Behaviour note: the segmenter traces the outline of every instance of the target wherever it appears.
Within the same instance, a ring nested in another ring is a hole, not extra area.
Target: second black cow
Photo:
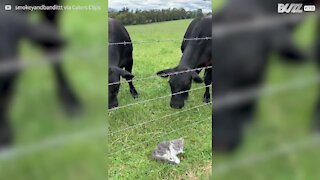
[[[110,109],[118,107],[118,101],[117,97],[120,87],[120,76],[127,80],[130,87],[130,92],[134,98],[138,98],[138,94],[131,80],[135,77],[131,74],[133,65],[133,59],[132,55],[133,51],[133,48],[129,34],[121,22],[115,19],[109,18],[108,23],[109,43],[128,42],[128,44],[109,44],[109,54],[108,52],[109,57],[108,64],[109,62],[108,71],[109,69],[108,76],[109,88],[108,95],[108,99],[109,103],[108,108]]]
[[[191,88],[192,81],[199,83],[203,83],[203,81],[198,74],[201,71],[194,71],[193,69],[197,68],[201,68],[212,65],[212,58],[211,49],[212,47],[210,39],[206,39],[190,40],[190,39],[211,37],[212,23],[212,16],[206,16],[208,17],[198,18],[192,21],[187,30],[184,37],[181,48],[183,54],[179,63],[177,67],[163,70],[158,72],[157,75],[164,78],[170,77],[169,83],[171,88],[172,95],[170,105],[173,108],[179,109],[183,107],[185,101],[188,97],[188,92]],[[205,79],[206,91],[204,95],[204,102],[210,102],[210,88],[208,87],[211,83],[211,69],[207,68],[205,72]]]

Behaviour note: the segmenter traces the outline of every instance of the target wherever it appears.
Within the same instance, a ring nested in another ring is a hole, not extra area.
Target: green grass
[[[113,153],[123,149],[130,148],[125,151],[121,152],[109,157],[111,163],[108,176],[111,179],[173,179],[190,175],[201,178],[208,173],[206,167],[211,164],[211,106],[209,105],[149,123],[143,125],[133,129],[109,136],[109,152]],[[137,78],[150,76],[163,69],[175,67],[178,63],[181,57],[181,41],[188,26],[191,20],[180,20],[146,25],[128,26],[128,30],[133,42],[161,40],[171,39],[178,40],[178,42],[167,42],[151,44],[134,44],[134,64],[133,73]],[[110,131],[116,131],[147,121],[160,118],[166,115],[178,112],[183,110],[175,110],[169,107],[170,96],[167,98],[139,105],[117,110],[109,114],[109,123]],[[120,92],[118,96],[120,106],[153,98],[170,94],[170,88],[167,80],[158,77],[149,80],[133,82],[140,96],[136,101],[130,95],[127,84],[122,84]],[[177,166],[158,162],[151,159],[151,153],[157,144],[164,140],[178,138],[186,136],[184,160]],[[190,93],[189,99],[186,103],[184,109],[203,104],[203,100],[204,88]],[[191,124],[200,120],[206,120],[206,121],[196,125]],[[144,141],[149,141],[136,147],[129,148]],[[204,85],[193,84],[193,89]],[[180,128],[184,128],[178,131],[168,134],[167,133]]]
[[[65,50],[65,55],[63,65],[69,79],[73,88],[79,96],[84,107],[84,112],[82,116],[76,117],[70,117],[65,114],[59,101],[56,94],[53,74],[50,66],[31,67],[22,73],[18,81],[15,96],[10,115],[12,119],[12,124],[15,134],[15,143],[13,147],[22,149],[26,146],[43,142],[59,136],[63,136],[67,138],[68,135],[74,133],[85,133],[89,130],[93,129],[97,129],[97,134],[89,138],[84,137],[80,139],[68,141],[64,144],[47,148],[42,150],[11,158],[0,161],[0,179],[81,179],[106,179],[106,149],[105,144],[106,136],[101,129],[106,126],[106,114],[107,102],[106,89],[107,63],[106,44],[107,40],[106,33],[106,9],[107,5],[101,0],[94,2],[100,5],[104,10],[96,12],[76,11],[66,11],[61,14],[61,31],[68,40],[68,45]],[[40,49],[27,41],[24,41],[21,46],[22,56],[34,61],[42,57]],[[64,4],[79,4],[83,5],[92,3],[86,1],[68,0]],[[86,56],[80,54],[88,51],[92,52]],[[92,50],[96,50],[95,54]]]
[[[256,113],[256,119],[251,126],[247,128],[246,134],[240,149],[233,154],[215,154],[213,158],[213,169],[221,167],[222,165],[235,162],[261,154],[275,150],[284,145],[308,140],[312,134],[312,121],[314,110],[314,106],[319,94],[318,86],[315,84],[308,87],[290,91],[259,99],[258,111]],[[225,171],[221,173],[213,171],[213,179],[230,180],[253,180],[257,179],[261,180],[268,179],[282,180],[303,179],[318,179],[320,176],[320,172],[316,170],[320,163],[319,147],[311,147],[282,155],[259,162],[246,165]],[[285,63],[282,60],[279,56],[273,55],[270,61],[269,71],[266,76],[265,85],[282,84],[288,83],[298,79],[305,79],[316,76],[316,71],[315,64],[311,62],[294,65]],[[303,48],[308,50],[312,43],[313,43],[315,19],[310,17],[306,22],[302,24],[295,34],[295,41]]]

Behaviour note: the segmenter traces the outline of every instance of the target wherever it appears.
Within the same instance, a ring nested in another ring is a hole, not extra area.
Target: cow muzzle
[[[170,105],[170,107],[176,109],[180,109],[184,107],[184,100],[179,101],[175,101],[171,100]]]

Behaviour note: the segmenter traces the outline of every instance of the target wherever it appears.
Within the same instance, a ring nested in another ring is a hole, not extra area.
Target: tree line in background
[[[151,10],[141,10],[137,9],[135,10],[131,10],[128,8],[123,8],[123,9],[119,11],[115,11],[109,10],[109,17],[111,17],[119,20],[125,25],[131,25],[142,24],[159,22],[177,20],[184,19],[188,19],[200,17],[211,14],[212,13],[203,13],[201,8],[197,10],[191,11],[186,11],[185,9],[181,8],[179,9],[175,8],[171,9],[171,8],[167,9],[155,10],[157,9]]]

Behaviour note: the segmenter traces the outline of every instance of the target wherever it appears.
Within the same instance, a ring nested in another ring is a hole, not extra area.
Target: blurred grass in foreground
[[[52,70],[49,65],[29,68],[22,72],[18,82],[15,95],[11,110],[11,114],[16,143],[14,145],[13,150],[18,149],[24,150],[25,147],[38,147],[39,151],[34,151],[24,154],[17,152],[16,156],[11,156],[5,159],[0,159],[0,179],[106,179],[106,135],[105,131],[106,127],[106,112],[107,106],[106,85],[107,71],[106,20],[107,6],[106,2],[102,0],[92,1],[87,1],[67,0],[63,5],[88,5],[92,4],[101,6],[102,11],[63,11],[60,15],[61,32],[69,42],[64,52],[64,59],[63,64],[65,71],[73,89],[79,97],[84,107],[84,113],[76,117],[70,117],[65,114],[60,103],[57,98],[55,82],[53,78]],[[32,60],[41,58],[41,51],[28,42],[24,42],[21,47],[22,53],[21,57]],[[58,144],[54,144],[58,136],[61,140]],[[89,136],[84,135],[89,131],[94,133]],[[69,138],[78,132],[77,138]]]

